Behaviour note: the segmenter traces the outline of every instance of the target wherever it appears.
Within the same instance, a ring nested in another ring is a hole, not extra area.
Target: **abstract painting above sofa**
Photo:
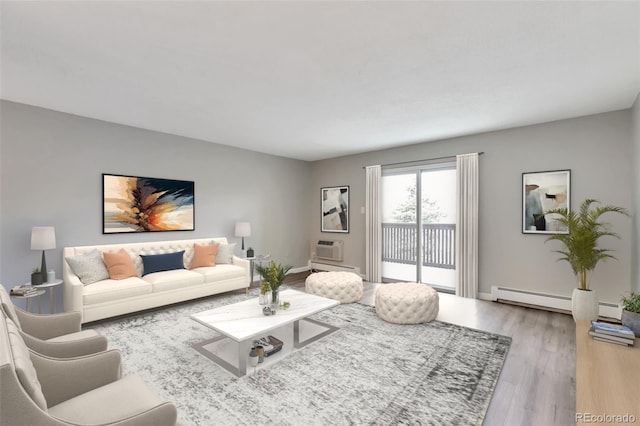
[[[191,231],[195,229],[194,216],[194,182],[154,178],[103,174],[103,233],[108,234],[112,233],[166,231]]]

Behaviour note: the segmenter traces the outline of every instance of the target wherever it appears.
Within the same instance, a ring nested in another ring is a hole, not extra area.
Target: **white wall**
[[[640,218],[637,213],[640,212],[640,93],[639,93],[632,108],[633,156],[633,167],[634,175],[632,188],[633,188],[634,209],[636,213],[633,217],[633,230],[632,267],[632,288],[635,292],[640,293]]]
[[[277,261],[299,267],[305,266],[308,258],[310,207],[297,201],[306,198],[310,184],[309,163],[209,143],[76,116],[10,102],[1,102],[0,235],[0,281],[7,288],[27,282],[32,269],[40,265],[41,254],[30,250],[30,227],[38,225],[54,225],[56,230],[57,249],[47,251],[47,264],[61,274],[62,248],[68,246],[226,236],[231,242],[240,240],[233,236],[235,221],[251,221],[253,235],[244,241],[259,253],[269,253]],[[195,231],[102,235],[102,173],[109,173],[195,181]]]
[[[487,293],[496,285],[569,296],[576,283],[568,264],[556,262],[553,243],[544,244],[545,236],[521,234],[521,174],[525,172],[565,169],[572,169],[572,205],[576,207],[584,198],[591,197],[633,210],[632,192],[633,176],[632,169],[631,110],[615,112],[415,145],[314,162],[311,175],[313,188],[309,201],[312,205],[311,244],[320,238],[342,239],[345,243],[345,264],[359,266],[364,272],[365,258],[364,215],[359,212],[364,203],[364,165],[384,164],[484,151],[480,159],[480,292]],[[605,246],[615,250],[618,260],[600,264],[591,282],[603,301],[618,302],[621,294],[631,287],[631,220],[626,217],[608,217],[623,240],[608,239]],[[351,232],[347,234],[325,234],[320,232],[319,199],[320,186],[351,185]]]

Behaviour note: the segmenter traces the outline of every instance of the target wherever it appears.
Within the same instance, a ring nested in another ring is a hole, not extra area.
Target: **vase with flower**
[[[270,304],[272,311],[278,309],[280,304],[279,295],[279,290],[286,277],[287,274],[292,267],[288,265],[284,266],[271,261],[267,266],[260,265],[256,265],[256,270],[261,276],[263,280],[260,290],[262,296],[268,295],[268,303]]]

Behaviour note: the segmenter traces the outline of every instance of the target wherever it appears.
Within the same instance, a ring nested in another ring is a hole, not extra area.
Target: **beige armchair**
[[[121,358],[119,350],[111,350],[80,357],[60,359],[40,355],[28,349],[18,329],[12,321],[0,314],[0,408],[0,425],[24,424],[48,426],[53,425],[103,425],[116,424],[120,426],[134,425],[175,426],[177,421],[177,410],[172,403],[164,401],[149,389],[138,375],[121,377]]]
[[[52,357],[63,358],[82,356],[99,352],[107,349],[107,339],[99,334],[94,330],[81,330],[81,314],[77,312],[70,312],[48,315],[36,315],[22,310],[14,306],[9,295],[1,284],[0,286],[0,309],[5,316],[13,321],[20,331],[23,339],[29,348],[41,354]]]

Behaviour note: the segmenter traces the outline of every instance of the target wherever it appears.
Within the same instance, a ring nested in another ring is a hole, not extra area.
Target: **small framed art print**
[[[522,233],[531,234],[568,234],[568,228],[557,220],[554,214],[545,214],[547,210],[563,208],[570,210],[570,170],[557,170],[553,171],[522,173]]]
[[[336,187],[325,187],[321,188],[321,232],[349,233],[349,186],[338,186]]]

